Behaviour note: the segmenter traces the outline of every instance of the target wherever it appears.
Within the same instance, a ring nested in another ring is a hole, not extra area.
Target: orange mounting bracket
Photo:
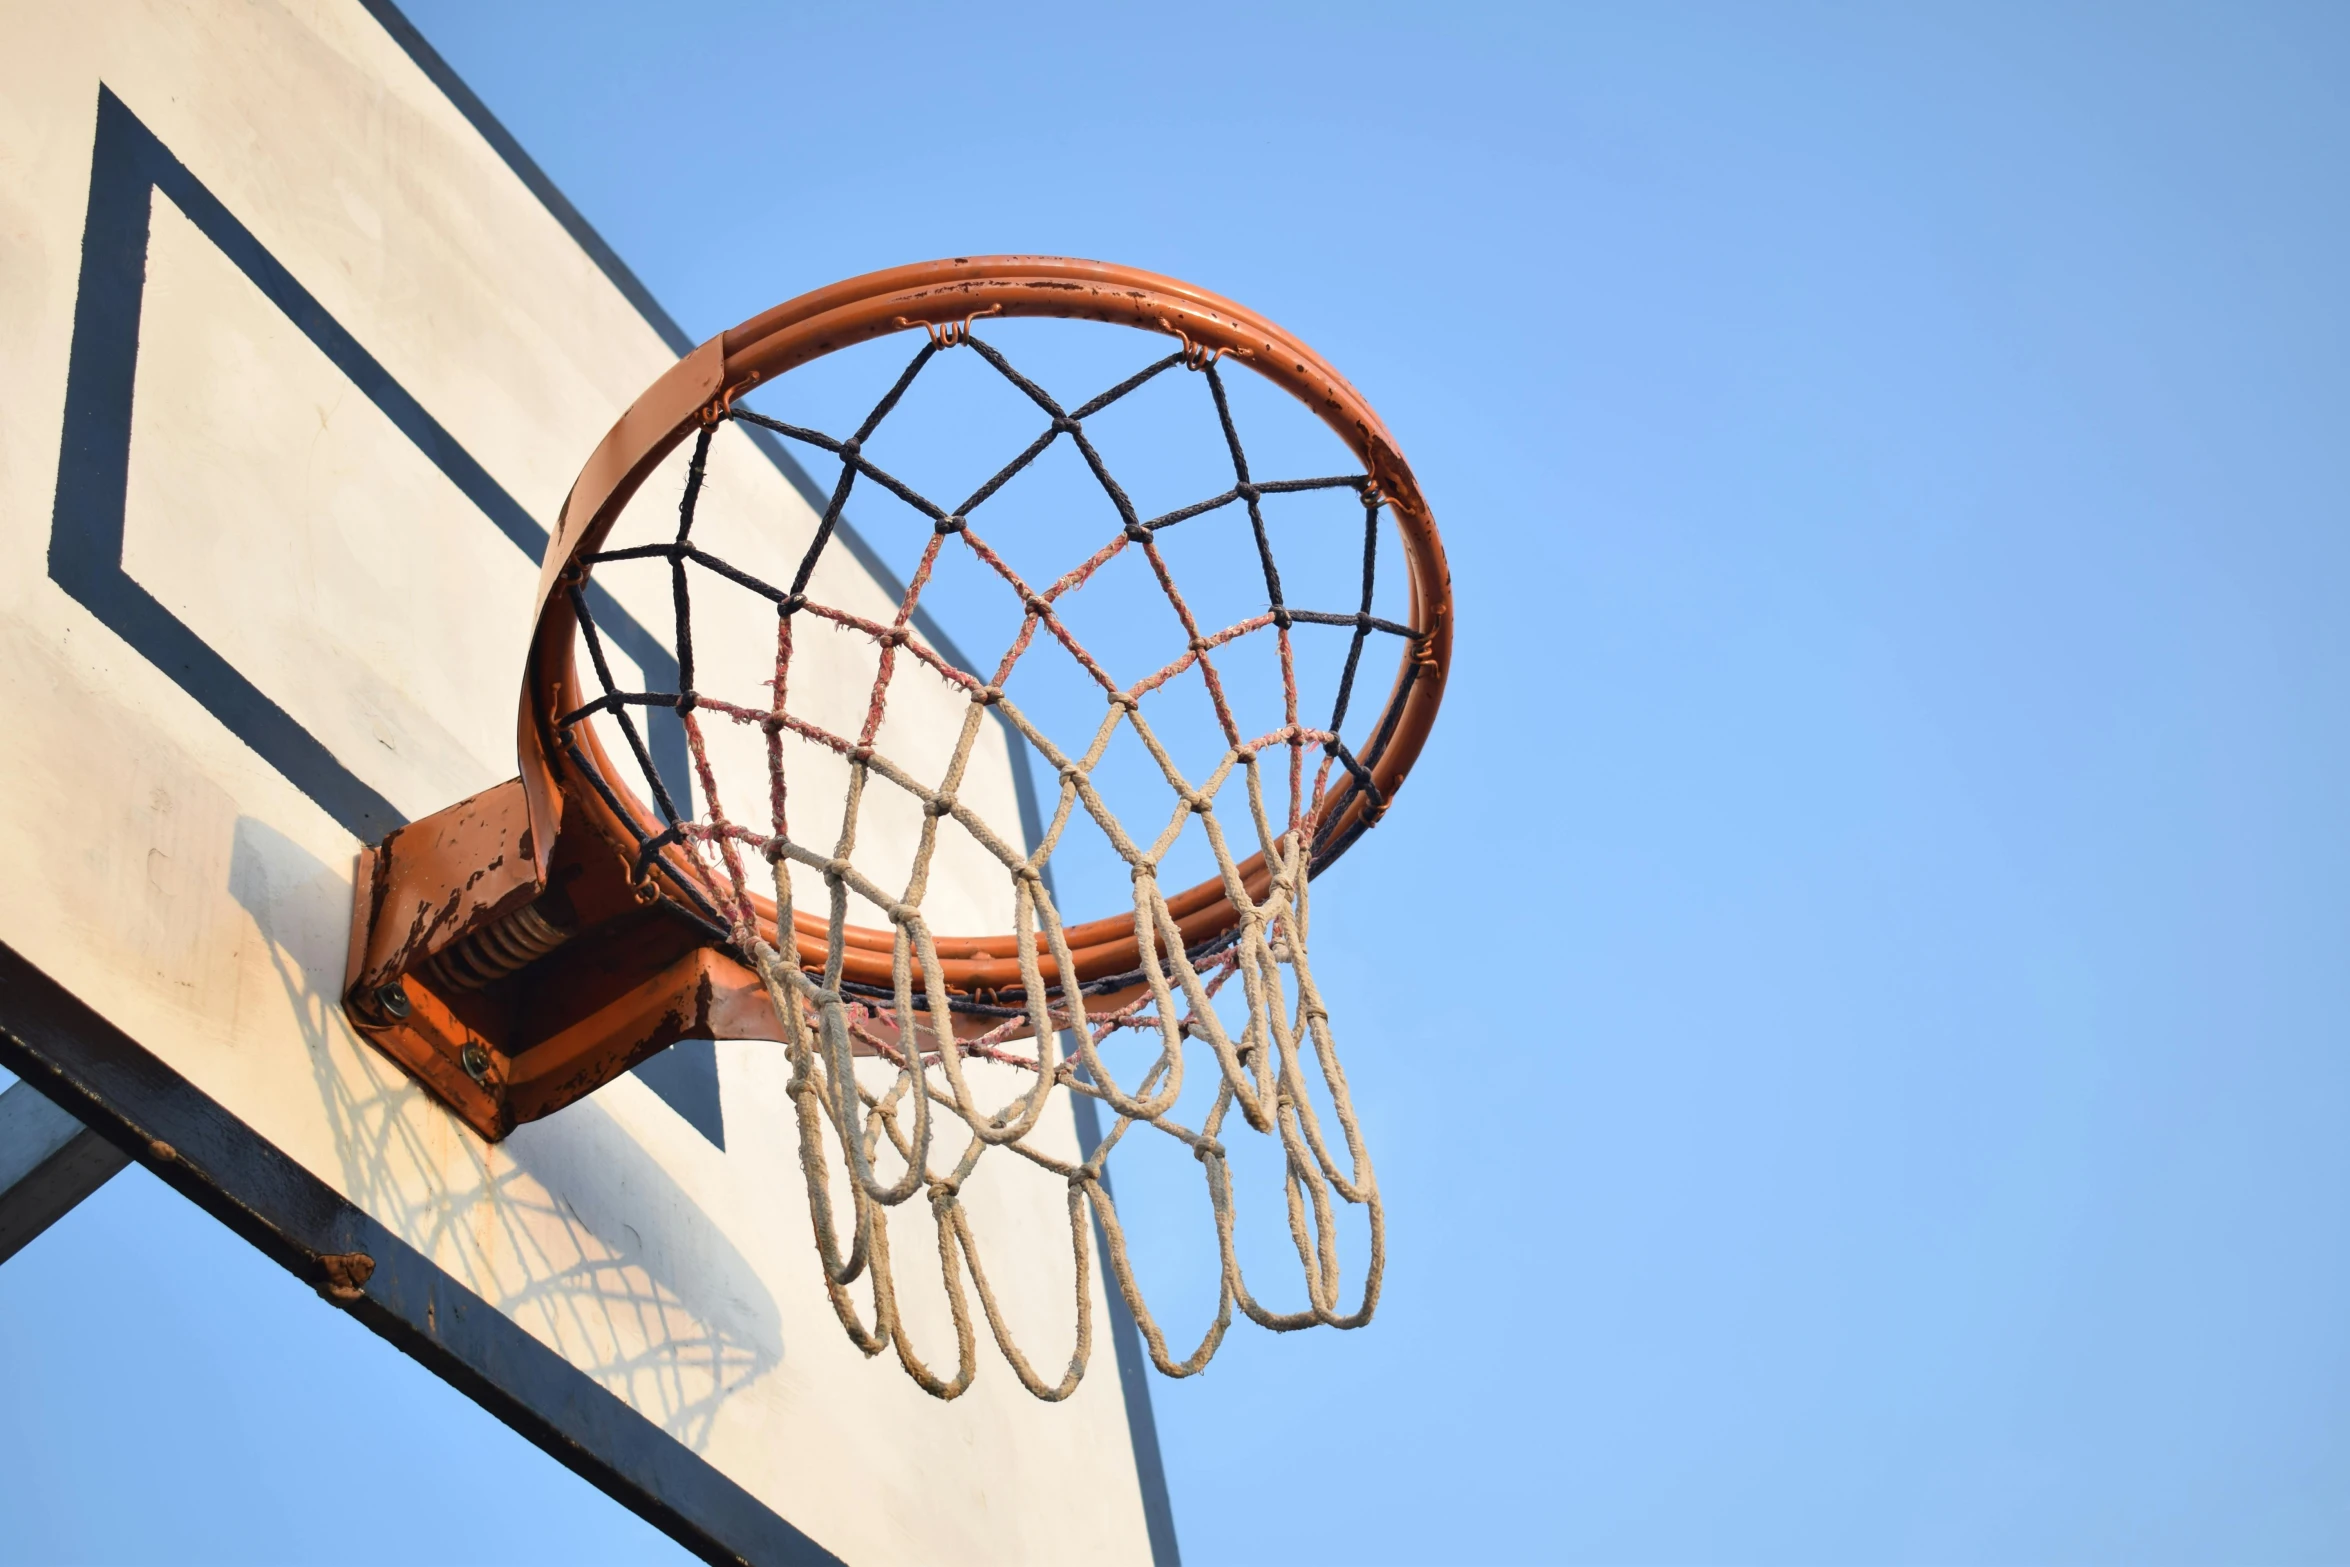
[[[520,779],[513,779],[400,829],[359,856],[355,913],[344,992],[346,1013],[365,1034],[486,1140],[559,1109],[683,1038],[774,1038],[779,1023],[756,975],[669,908],[640,900],[624,859],[598,839],[560,835],[541,872]]]

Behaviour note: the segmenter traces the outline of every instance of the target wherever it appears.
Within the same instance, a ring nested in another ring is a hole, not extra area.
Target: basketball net
[[[838,458],[842,473],[797,581],[783,590],[716,562],[715,578],[768,597],[779,610],[767,701],[738,705],[695,691],[686,577],[678,571],[681,712],[702,810],[679,812],[648,763],[645,774],[670,826],[644,853],[679,845],[709,907],[766,986],[789,1058],[800,1160],[825,1286],[848,1336],[869,1356],[891,1348],[915,1383],[944,1400],[970,1387],[978,1364],[972,1296],[1000,1352],[1032,1395],[1060,1401],[1079,1387],[1092,1350],[1094,1240],[1158,1370],[1181,1378],[1206,1366],[1238,1312],[1272,1331],[1362,1326],[1378,1301],[1386,1241],[1379,1191],[1309,957],[1309,879],[1385,807],[1370,773],[1384,730],[1357,757],[1340,737],[1365,643],[1384,633],[1418,646],[1422,634],[1371,613],[1384,496],[1369,474],[1269,482],[1253,480],[1215,353],[1184,345],[1073,412],[1057,403],[965,322],[929,327],[929,340],[851,438],[839,439],[721,402],[695,436],[671,559],[691,551],[695,512],[715,431],[729,420],[754,424]],[[950,350],[979,354],[1048,416],[1048,432],[952,512],[874,466],[862,449],[926,365]],[[1138,1282],[1105,1169],[1129,1136],[1166,1136],[1190,1151],[1204,1179],[1221,1264],[1216,1312],[1188,1354],[1171,1350]],[[1041,1370],[1008,1326],[963,1191],[988,1158],[1024,1161],[1032,1178],[1063,1183],[1074,1273],[1074,1344],[1060,1370]],[[1163,373],[1198,375],[1213,402],[1235,475],[1224,495],[1160,518],[1141,519],[1085,434],[1084,421]],[[1096,552],[1041,588],[1024,581],[984,538],[972,514],[1059,439],[1073,441],[1115,506],[1122,525]],[[980,845],[1005,878],[1019,983],[990,999],[952,987],[925,907],[942,821],[950,818]],[[859,481],[883,486],[931,519],[934,529],[890,622],[867,619],[807,597],[811,570]],[[1260,508],[1264,496],[1312,489],[1352,489],[1362,501],[1362,602],[1344,612],[1286,606]],[[1189,640],[1169,663],[1123,686],[1080,643],[1059,611],[1105,564],[1139,551]],[[1130,970],[1088,982],[1053,893],[1050,860],[1079,811],[1097,826],[1131,874],[1134,959]],[[1249,514],[1271,603],[1264,612],[1227,627],[1200,627],[1156,541],[1160,529],[1230,504]],[[944,550],[964,550],[1024,608],[1018,635],[990,674],[960,669],[918,634],[915,612]],[[1229,1142],[1259,1136],[1275,1144],[1304,1306],[1285,1310],[1264,1305],[1243,1276]],[[1010,842],[959,797],[991,708],[1032,748],[1059,788],[1039,841]],[[872,640],[878,667],[860,733],[835,733],[790,705],[795,637],[809,616]],[[936,1266],[956,1338],[953,1370],[941,1370],[910,1341],[888,1214],[918,1199],[931,1210]],[[967,699],[949,766],[934,782],[918,777],[877,746],[894,681],[942,680]],[[1105,704],[1091,732],[1060,742],[1004,693],[1017,664],[1052,646],[1076,660]],[[794,735],[847,761],[847,788],[837,836],[818,843],[793,834],[786,740]],[[1285,722],[1253,737],[1237,727],[1216,658],[1227,644],[1261,636],[1277,642]],[[909,879],[881,886],[856,861],[861,805],[880,789],[904,791],[924,810]],[[1203,777],[1186,775],[1151,720],[1152,694],[1185,679],[1203,681],[1221,729],[1222,755]],[[1092,775],[1122,730],[1140,740],[1166,781],[1168,815],[1133,827],[1114,813]],[[1164,857],[1193,822],[1209,844],[1225,904],[1210,936],[1159,884]],[[1302,716],[1292,638],[1301,624],[1343,628],[1352,640],[1325,726]],[[726,799],[705,743],[713,725],[746,725],[766,735],[766,799]],[[891,984],[885,993],[847,980],[852,897],[887,915]],[[1056,1095],[1088,1098],[1109,1122],[1094,1146],[1069,1159]],[[811,962],[790,871],[803,866],[823,886],[824,961]],[[571,590],[605,700],[645,760],[578,586]],[[1368,1256],[1350,1290],[1341,1265],[1340,1218],[1351,1207],[1367,1218]],[[1027,1081],[1001,1103],[985,1102],[965,1065],[975,1060],[1017,1068]],[[1121,1030],[1140,1036],[1148,1066],[1122,1082],[1102,1049]],[[1194,1125],[1175,1116],[1190,1074],[1207,1071],[1214,1087]]]

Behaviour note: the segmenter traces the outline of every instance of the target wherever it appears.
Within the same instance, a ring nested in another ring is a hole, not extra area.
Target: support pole
[[[6,1261],[121,1170],[129,1162],[123,1153],[29,1086],[20,1082],[0,1094],[0,1264]]]

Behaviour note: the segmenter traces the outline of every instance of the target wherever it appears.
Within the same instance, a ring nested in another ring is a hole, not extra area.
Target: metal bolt
[[[411,1015],[412,1004],[401,982],[395,981],[379,987],[375,994],[375,1001],[382,1012],[396,1021],[405,1019]]]
[[[479,1043],[467,1043],[460,1052],[460,1062],[467,1074],[478,1083],[485,1083],[491,1067],[491,1059],[488,1051]]]

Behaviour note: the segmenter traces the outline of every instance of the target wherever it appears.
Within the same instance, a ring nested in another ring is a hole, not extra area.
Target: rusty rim
[[[633,864],[639,847],[657,832],[658,814],[630,790],[588,724],[578,725],[570,742],[586,754],[566,756],[555,723],[587,700],[576,658],[577,619],[568,594],[646,476],[717,407],[826,354],[905,330],[951,331],[980,314],[1093,320],[1181,338],[1202,351],[1225,351],[1302,402],[1342,439],[1389,501],[1409,568],[1411,640],[1374,726],[1373,793],[1341,780],[1310,819],[1318,873],[1383,813],[1419,754],[1441,703],[1451,652],[1453,602],[1441,539],[1415,479],[1380,418],[1344,378],[1302,342],[1242,306],[1177,280],[1114,264],[1047,257],[1012,256],[948,259],[875,272],[799,296],[704,343],[646,391],[603,439],[573,487],[544,560],[518,726],[520,760],[542,875],[560,827],[581,819]],[[938,937],[948,984],[961,996],[1017,995],[1021,984],[1014,937]],[[1140,960],[1132,915],[1120,914],[1066,927],[1079,985],[1092,989],[1133,973]],[[1189,949],[1212,946],[1239,923],[1220,881],[1211,879],[1168,899]],[[850,926],[843,978],[860,987],[890,986],[892,931]],[[705,921],[681,890],[698,884],[681,848],[670,848],[646,888]],[[797,913],[793,938],[803,966],[823,966],[826,922]],[[1240,866],[1251,896],[1263,897],[1270,878],[1260,854]],[[775,940],[773,904],[757,899],[764,935]],[[1048,951],[1040,959],[1048,985],[1065,983]]]

